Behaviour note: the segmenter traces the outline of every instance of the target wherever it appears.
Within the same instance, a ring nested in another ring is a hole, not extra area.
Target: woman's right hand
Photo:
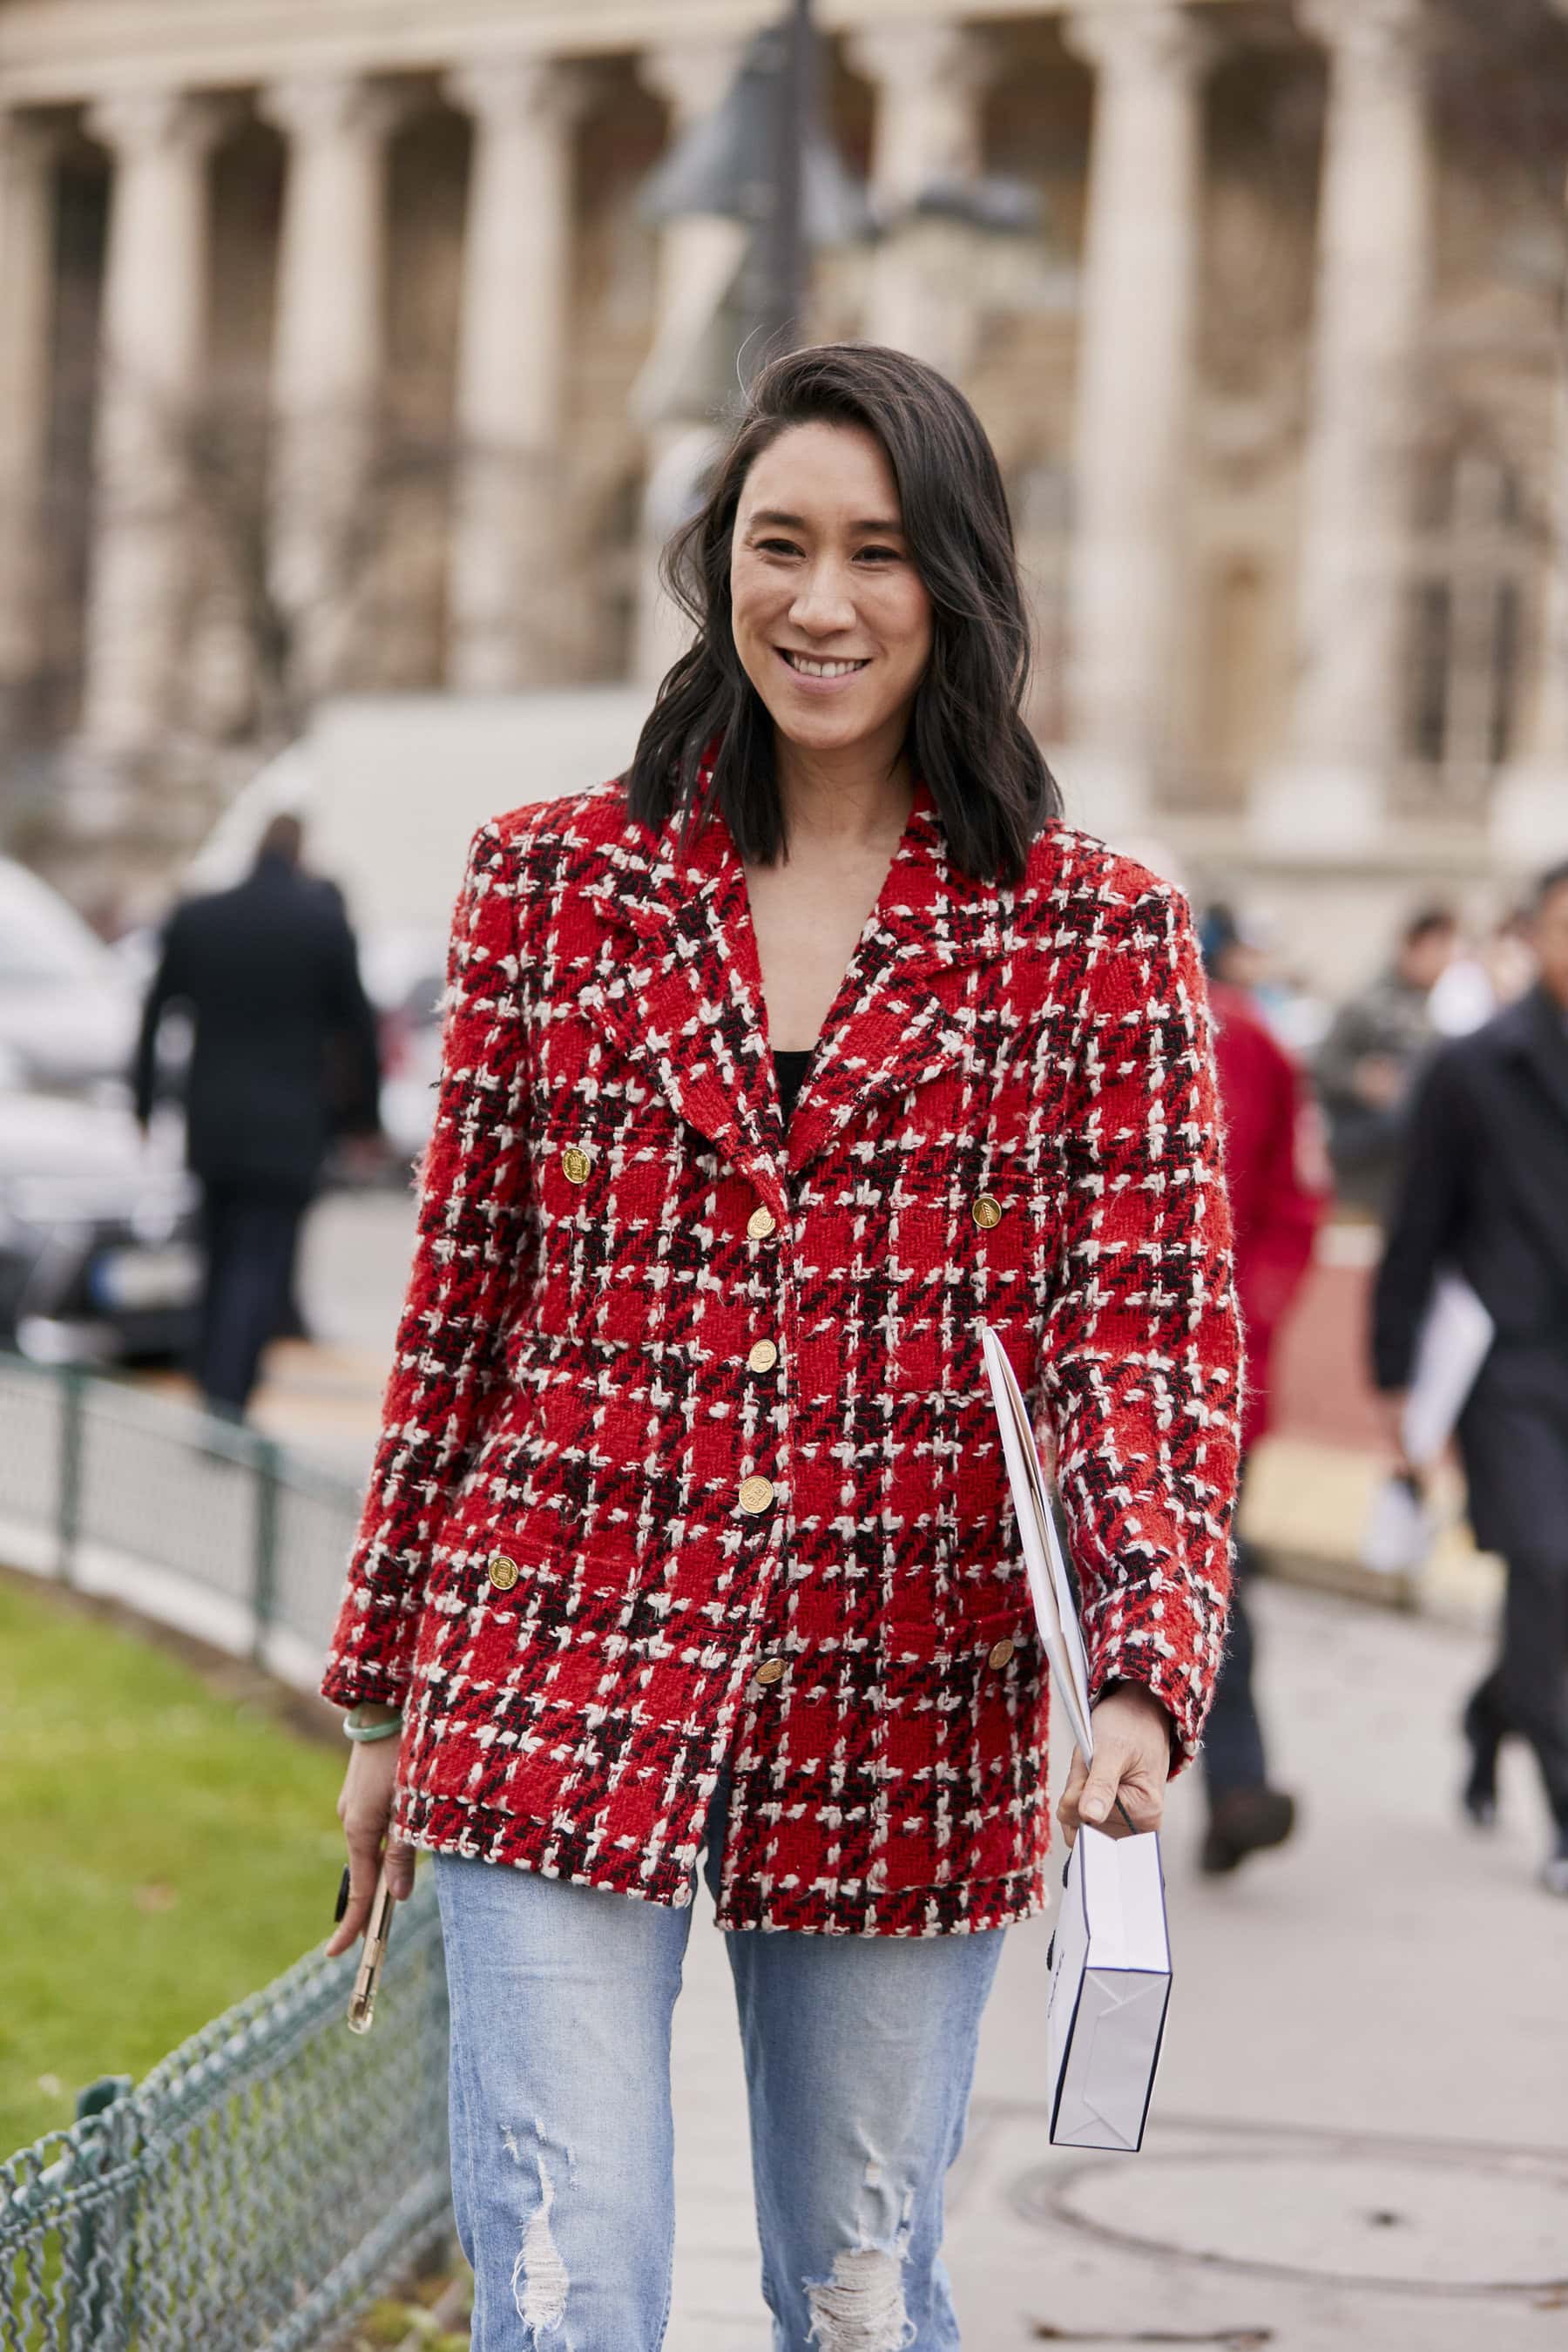
[[[387,1838],[401,1740],[394,1737],[374,1741],[357,1742],[352,1748],[337,1809],[347,1843],[351,1878],[349,1905],[325,1949],[330,1957],[347,1950],[366,1928],[384,1856],[390,1890],[397,1901],[407,1900],[414,1885],[415,1848]]]

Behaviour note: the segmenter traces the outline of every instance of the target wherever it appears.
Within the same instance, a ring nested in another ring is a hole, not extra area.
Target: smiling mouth
[[[811,657],[778,647],[782,659],[801,676],[826,679],[832,679],[850,675],[868,667],[869,657],[847,660],[831,660]]]

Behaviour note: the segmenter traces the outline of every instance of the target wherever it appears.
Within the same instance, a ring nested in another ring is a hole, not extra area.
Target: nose
[[[837,558],[825,555],[810,564],[803,575],[790,608],[790,622],[806,635],[827,637],[855,627],[856,611],[847,571]]]

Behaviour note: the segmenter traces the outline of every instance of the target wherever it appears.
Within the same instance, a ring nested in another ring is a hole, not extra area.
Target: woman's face
[[[931,655],[931,602],[908,551],[895,480],[885,452],[872,433],[857,426],[813,423],[784,431],[753,462],[742,490],[731,543],[731,582],[733,638],[743,667],[783,736],[803,750],[819,754],[861,751],[891,770],[904,743],[911,702]]]

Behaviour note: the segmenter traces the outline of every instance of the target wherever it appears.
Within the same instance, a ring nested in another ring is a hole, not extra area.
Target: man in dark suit
[[[1536,896],[1532,933],[1539,977],[1531,992],[1481,1029],[1445,1047],[1430,1067],[1415,1108],[1406,1173],[1375,1290],[1373,1345],[1374,1376],[1381,1390],[1398,1394],[1410,1378],[1420,1328],[1439,1269],[1451,1266],[1471,1284],[1497,1325],[1495,1340],[1461,1419],[1459,1434],[1477,1541],[1506,1560],[1507,1593],[1501,1657],[1465,1711],[1472,1760],[1465,1803],[1479,1823],[1493,1817],[1497,1751],[1505,1735],[1518,1732],[1534,1748],[1555,1822],[1555,1842],[1543,1875],[1551,1891],[1568,1896],[1568,864],[1543,877]]]
[[[235,1418],[243,1414],[256,1383],[262,1349],[282,1319],[300,1222],[317,1189],[331,1133],[376,1131],[379,1074],[374,1019],[360,981],[354,943],[339,893],[300,872],[301,827],[296,818],[280,815],[268,826],[253,872],[235,888],[184,902],[173,914],[144,1012],[134,1076],[138,1117],[146,1125],[154,1102],[158,1029],[166,1008],[178,1002],[190,1009],[195,1031],[186,1096],[187,1157],[204,1189],[206,1276],[195,1370],[208,1405]]]

